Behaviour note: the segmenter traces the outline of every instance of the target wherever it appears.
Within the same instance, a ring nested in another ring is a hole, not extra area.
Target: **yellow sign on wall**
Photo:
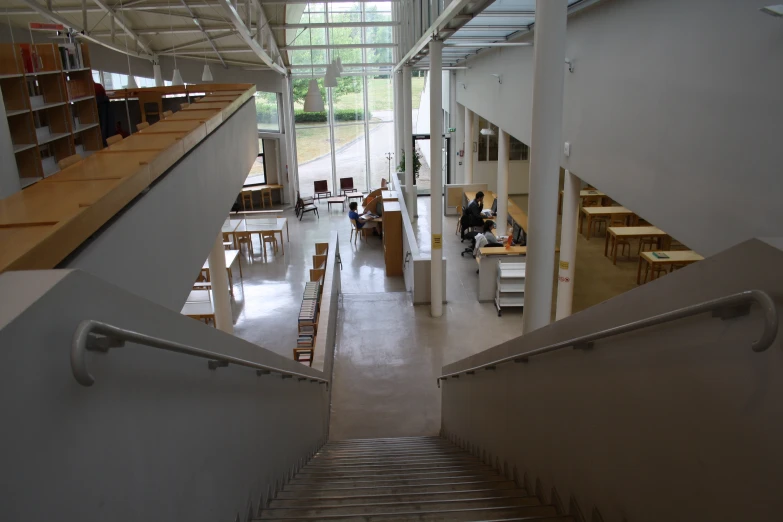
[[[569,266],[569,262],[567,261],[560,261],[559,264],[560,269],[564,270],[568,270]]]
[[[442,235],[440,234],[432,234],[432,238],[431,247],[432,250],[441,250],[442,248]]]

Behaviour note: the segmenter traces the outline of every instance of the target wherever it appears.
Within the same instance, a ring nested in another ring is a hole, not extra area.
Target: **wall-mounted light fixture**
[[[499,84],[502,84],[502,75],[500,74],[492,74],[491,72],[491,76],[496,77],[498,81]]]
[[[575,72],[574,71],[574,67],[572,61],[571,62],[568,58],[567,60],[566,58],[565,63],[568,67],[568,71],[571,73]]]
[[[462,89],[465,90],[467,89],[466,84],[462,82],[458,82],[458,85],[460,85],[464,88]]]

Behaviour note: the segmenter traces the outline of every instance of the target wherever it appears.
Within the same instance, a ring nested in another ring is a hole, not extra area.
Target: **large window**
[[[280,133],[279,116],[279,105],[277,93],[263,92],[258,91],[255,95],[255,102],[257,114],[257,127],[259,131]]]
[[[333,193],[339,192],[340,178],[352,178],[354,188],[363,191],[380,187],[381,180],[395,170],[392,81],[388,72],[355,64],[382,64],[387,69],[392,61],[391,44],[392,27],[355,27],[350,26],[306,29],[297,32],[287,44],[298,46],[317,45],[334,46],[358,46],[308,50],[297,50],[290,53],[291,62],[297,75],[293,83],[293,91],[300,191],[304,197],[312,194],[314,181],[326,180]],[[331,24],[391,21],[391,2],[358,2],[310,3],[305,8],[299,23],[326,23]],[[303,103],[312,77],[317,78],[326,109],[321,113],[303,113]],[[345,69],[336,86],[328,89],[323,87],[324,67],[339,56]],[[362,47],[367,44],[377,44],[379,48]]]
[[[483,118],[479,118],[479,129],[491,129],[492,133],[488,135],[479,133],[478,148],[478,161],[498,161],[498,140],[499,128]],[[525,161],[529,160],[529,147],[512,136],[510,136],[509,161]]]
[[[259,149],[259,153],[257,158],[254,162],[248,175],[244,183],[245,186],[251,185],[262,184],[266,184],[266,173],[263,141],[260,137],[258,140]]]

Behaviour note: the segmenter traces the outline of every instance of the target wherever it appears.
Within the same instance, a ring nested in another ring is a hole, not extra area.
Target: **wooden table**
[[[237,248],[236,240],[234,236],[234,233],[241,223],[242,223],[243,219],[232,219],[228,218],[230,219],[226,219],[222,227],[223,241],[231,241],[235,249]]]
[[[367,196],[361,192],[354,190],[356,191],[345,193],[345,197],[349,200],[356,198],[362,200]]]
[[[617,252],[616,246],[618,237],[624,239],[647,237],[657,237],[662,238],[669,235],[657,227],[651,226],[643,226],[641,227],[608,227],[607,230],[605,248],[605,256],[609,255],[609,248],[610,238],[612,239],[613,247],[613,264],[616,264]]]
[[[381,193],[382,200],[385,201],[397,201],[399,196],[399,193],[395,191],[383,190]]]
[[[646,261],[644,276],[644,283],[647,282],[648,271],[655,265],[687,265],[704,259],[702,256],[691,250],[687,251],[654,251],[660,254],[666,254],[669,258],[658,258],[653,255],[653,252],[642,252],[639,261],[637,276],[637,284],[642,284],[641,276],[642,266]],[[656,271],[652,270],[651,280],[656,278]]]
[[[288,228],[287,218],[267,218],[265,219],[245,219],[235,232],[238,237],[245,236],[252,240],[252,234],[257,233],[260,237],[262,233],[271,232],[276,234],[279,233],[280,237],[282,252],[284,255],[283,228],[285,228],[287,238],[290,243],[290,236]],[[263,248],[263,239],[260,240]]]
[[[586,239],[590,240],[591,234],[591,226],[593,218],[597,216],[605,216],[624,215],[629,216],[634,213],[630,210],[621,206],[611,206],[607,207],[582,207],[581,210],[579,224],[579,232],[582,233],[583,225],[583,218],[587,216],[587,228]]]
[[[593,189],[588,189],[586,190],[580,190],[579,196],[582,203],[584,203],[584,200],[590,198],[603,198],[608,196],[604,193]],[[559,194],[558,213],[562,215],[562,204],[564,195],[564,191],[562,189]]]
[[[272,204],[271,191],[276,189],[280,191],[281,204],[283,200],[283,185],[275,184],[270,185],[261,185],[244,187],[242,190],[243,195],[242,200],[243,209],[246,210],[245,203],[245,199],[244,195],[247,193],[250,194],[250,201],[251,211],[253,209],[252,192],[261,192],[260,197],[262,208],[265,208],[264,193],[268,191],[269,195],[270,207]]]
[[[233,287],[232,266],[234,262],[238,260],[240,272],[240,278],[242,278],[241,256],[239,256],[240,250],[224,250],[225,258],[225,267],[227,270],[229,281],[229,289],[232,296],[233,294]],[[202,270],[206,272],[206,280],[211,282],[209,263],[207,259],[202,266]]]
[[[182,314],[198,320],[202,320],[207,323],[211,320],[215,325],[215,310],[208,290],[192,290],[189,296],[181,311]]]
[[[484,192],[483,209],[491,209],[494,202],[497,196],[491,191],[481,191]],[[475,199],[477,191],[464,191],[464,198],[465,198],[463,207],[464,206],[466,210],[468,206]]]
[[[343,208],[343,210],[345,210],[345,206],[346,196],[335,196],[337,197],[333,197],[327,198],[328,210],[330,209],[332,204],[340,204]]]

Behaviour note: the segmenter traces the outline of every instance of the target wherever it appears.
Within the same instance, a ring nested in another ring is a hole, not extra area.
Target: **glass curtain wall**
[[[392,61],[392,30],[390,26],[370,27],[351,26],[305,29],[296,36],[294,45],[313,46],[324,45],[341,47],[311,51],[299,50],[291,52],[291,65],[312,65],[312,70],[299,68],[293,84],[297,151],[300,191],[303,196],[313,195],[315,181],[326,181],[332,194],[340,193],[340,186],[351,186],[363,192],[380,187],[381,178],[388,178],[395,167],[385,156],[393,153],[394,132],[392,83],[389,65]],[[299,23],[322,23],[331,24],[392,21],[391,2],[356,2],[310,3],[306,7]],[[312,77],[317,79],[326,110],[320,113],[303,113],[303,105],[309,82]],[[345,69],[335,87],[326,89],[323,85],[324,67],[339,56]],[[382,45],[376,48],[366,44]]]

